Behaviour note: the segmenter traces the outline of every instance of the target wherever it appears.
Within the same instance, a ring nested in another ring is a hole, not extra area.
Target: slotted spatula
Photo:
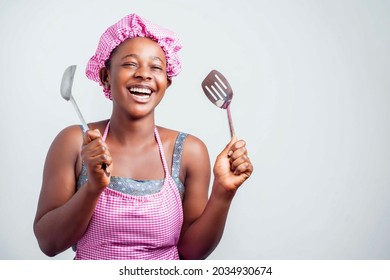
[[[228,118],[231,136],[231,138],[235,134],[232,121],[230,109],[230,104],[233,97],[233,91],[230,85],[225,77],[221,73],[216,70],[212,70],[205,78],[202,83],[202,88],[205,94],[211,102],[221,109],[226,109],[227,111]]]

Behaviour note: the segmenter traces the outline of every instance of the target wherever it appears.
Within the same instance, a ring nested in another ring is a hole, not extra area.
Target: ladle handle
[[[78,107],[77,104],[74,99],[72,95],[70,96],[70,100],[74,107],[77,113],[81,123],[84,131],[90,130],[89,129],[89,128],[82,115],[81,112]]]
[[[89,128],[82,115],[80,110],[79,110],[78,106],[73,97],[72,95],[70,98],[71,103],[75,106],[74,107],[78,115],[83,128],[84,133],[85,132],[89,130]],[[105,172],[107,176],[109,176],[109,172],[107,170],[107,166],[104,162],[102,165],[102,168]]]
[[[227,112],[229,125],[230,129],[231,136],[232,138],[235,134],[235,133],[232,120],[230,108],[230,103],[227,108]]]

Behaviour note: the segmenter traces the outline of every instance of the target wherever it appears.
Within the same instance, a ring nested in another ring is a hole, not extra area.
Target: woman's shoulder
[[[57,145],[61,146],[74,147],[81,148],[81,147],[83,140],[83,129],[81,125],[71,125],[62,129],[57,135],[53,141],[52,145]],[[89,128],[92,129],[99,129],[101,132],[104,131],[105,125],[107,123],[107,119],[102,121],[96,122],[88,124]]]
[[[163,142],[168,139],[172,146],[174,145],[176,141],[179,134],[183,132],[186,136],[183,142],[182,153],[182,164],[185,169],[190,166],[194,165],[199,164],[206,166],[205,162],[209,162],[209,156],[207,147],[203,141],[199,138],[193,135],[188,133],[170,129],[158,127],[159,132],[161,136]]]
[[[188,134],[186,138],[184,147],[183,152],[183,157],[186,158],[196,160],[202,160],[209,157],[208,152],[207,146],[205,144],[201,139],[193,135],[189,134]]]
[[[184,131],[180,131],[162,127],[158,127],[159,133],[161,136],[163,142],[165,141],[163,140],[173,143],[175,143],[179,135],[185,136],[185,141],[184,150],[197,150],[202,149],[202,150],[206,149],[207,150],[206,146],[203,141],[199,138],[191,134]]]
[[[57,136],[57,137],[64,138],[68,138],[70,137],[75,139],[79,138],[82,139],[83,137],[83,127],[80,125],[71,125],[67,127],[66,127],[59,132]],[[98,129],[102,132],[104,131],[105,127],[107,124],[108,120],[104,120],[100,121],[91,123],[88,124],[89,129],[93,130],[94,129]]]
[[[56,157],[61,157],[67,154],[75,155],[80,152],[83,141],[83,136],[82,127],[77,125],[72,125],[62,129],[55,137],[51,144],[48,152]]]
[[[72,125],[62,129],[57,135],[54,141],[68,141],[72,139],[74,140],[70,142],[73,142],[78,140],[76,139],[80,139],[82,142],[83,134],[82,126],[78,125]]]

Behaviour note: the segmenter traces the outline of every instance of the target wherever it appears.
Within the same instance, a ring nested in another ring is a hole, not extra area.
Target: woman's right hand
[[[81,156],[84,163],[87,169],[88,175],[88,184],[95,190],[99,192],[103,191],[109,184],[111,175],[112,167],[112,158],[106,143],[103,140],[101,134],[99,130],[95,129],[96,130],[88,130],[85,134],[83,140],[83,144],[81,152]]]

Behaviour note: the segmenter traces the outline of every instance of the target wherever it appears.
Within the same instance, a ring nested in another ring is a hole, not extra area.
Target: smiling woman
[[[165,57],[164,52],[158,44],[149,38],[139,37],[137,38],[127,39],[114,50],[109,59],[108,67],[100,69],[99,74],[100,80],[106,90],[111,92],[111,97],[116,105],[122,105],[128,108],[133,107],[132,118],[142,117],[156,107],[164,96],[165,90],[170,86],[171,82],[167,75],[166,68],[167,63]],[[138,113],[133,110],[142,110]],[[116,111],[114,105],[114,113]]]
[[[53,256],[73,246],[76,252],[75,259],[204,259],[216,248],[222,236],[229,208],[237,190],[252,173],[253,168],[247,152],[245,142],[234,137],[217,157],[214,167],[214,179],[210,196],[209,189],[211,168],[207,149],[202,141],[192,135],[157,126],[155,122],[155,109],[162,99],[174,76],[180,72],[180,61],[176,53],[182,48],[180,42],[174,33],[151,23],[132,13],[108,28],[101,38],[95,55],[89,60],[86,71],[87,77],[99,83],[103,88],[106,97],[113,101],[111,119],[89,124],[90,130],[83,132],[79,126],[66,127],[55,139],[48,153],[45,165],[41,192],[34,224],[34,231],[42,251],[49,256]]]

